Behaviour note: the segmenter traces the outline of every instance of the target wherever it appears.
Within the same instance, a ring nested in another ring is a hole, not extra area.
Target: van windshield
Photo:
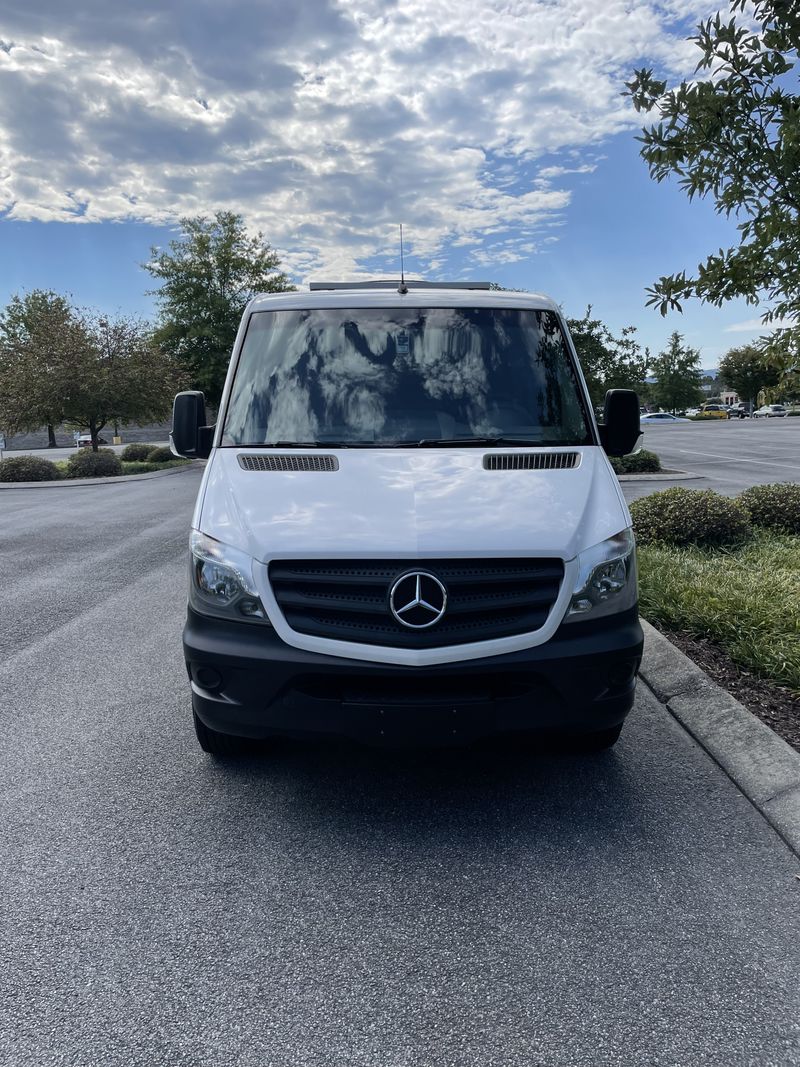
[[[251,317],[234,378],[221,443],[230,446],[425,447],[490,444],[573,445],[593,443],[576,373],[555,313],[541,310],[489,308],[324,309],[255,312]]]

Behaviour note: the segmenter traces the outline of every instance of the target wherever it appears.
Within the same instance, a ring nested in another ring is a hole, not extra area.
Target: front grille
[[[339,469],[338,459],[333,455],[288,455],[284,454],[268,455],[258,454],[239,454],[238,459],[239,464],[244,470],[255,471],[299,472],[313,471],[333,472]]]
[[[565,567],[560,559],[520,557],[508,559],[353,560],[320,561],[312,560],[276,561],[270,564],[269,575],[274,595],[289,626],[298,633],[346,641],[418,649],[489,640],[537,630],[544,624],[559,593]],[[419,569],[434,574],[445,586],[448,594],[447,609],[442,619],[428,630],[414,630],[403,626],[390,614],[389,591],[399,575]]]
[[[577,467],[580,462],[581,454],[576,452],[557,452],[553,453],[488,453],[484,455],[483,462],[484,469],[491,470],[525,470],[568,469]]]

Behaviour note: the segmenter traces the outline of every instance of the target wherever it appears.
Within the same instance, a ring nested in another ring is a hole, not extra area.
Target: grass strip
[[[772,683],[782,685],[800,696],[800,536],[759,533],[753,540],[738,548],[729,550],[643,546],[638,549],[641,614],[652,623],[710,639],[727,652],[733,662]]]

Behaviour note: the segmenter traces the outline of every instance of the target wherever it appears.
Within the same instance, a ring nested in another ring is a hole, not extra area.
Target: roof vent
[[[393,289],[397,291],[400,286],[404,284],[411,290],[431,289],[486,290],[490,290],[492,283],[476,281],[435,282],[404,278],[395,280],[375,280],[340,282],[309,282],[309,288],[310,292],[348,290],[365,290],[369,289],[380,290]]]
[[[296,472],[333,472],[339,469],[338,457],[332,455],[284,454],[248,454],[238,454],[238,463],[244,470],[255,471]]]
[[[511,453],[503,454],[493,453],[485,454],[483,458],[484,469],[491,470],[530,470],[563,469],[575,468],[580,464],[581,454],[577,452],[557,452],[535,453]]]

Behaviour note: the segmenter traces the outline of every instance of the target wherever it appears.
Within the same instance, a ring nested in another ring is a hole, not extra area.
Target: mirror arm
[[[197,438],[196,457],[204,459],[209,457],[212,449],[213,439],[216,427],[216,423],[211,425],[203,426],[198,427]]]

